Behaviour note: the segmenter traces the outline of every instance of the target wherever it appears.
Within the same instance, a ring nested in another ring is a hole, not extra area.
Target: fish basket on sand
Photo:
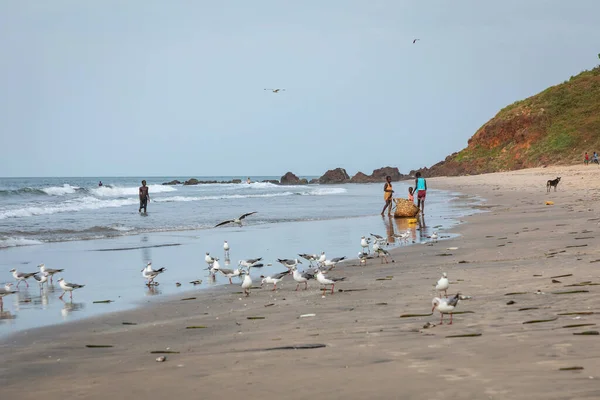
[[[419,213],[419,208],[411,201],[407,199],[401,198],[394,198],[395,206],[394,218],[413,218]]]

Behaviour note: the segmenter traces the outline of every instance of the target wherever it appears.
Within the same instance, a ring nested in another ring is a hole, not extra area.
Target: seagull
[[[286,272],[281,272],[272,276],[266,276],[266,277],[261,275],[262,280],[261,283],[261,287],[266,283],[268,284],[273,283],[273,291],[277,289],[277,283],[278,283],[283,280],[285,276],[290,274],[290,271],[284,271]]]
[[[241,269],[239,268],[234,269],[236,270],[226,269],[221,269],[220,267],[219,271],[225,275],[229,280],[230,284],[232,284],[232,277],[236,277],[241,275]]]
[[[229,254],[230,247],[227,241],[224,241],[224,246],[223,244],[225,258],[228,258]]]
[[[207,252],[205,256],[205,261],[208,265],[209,268],[211,268],[213,263],[214,263],[215,259],[214,258],[210,256],[209,252]]]
[[[297,266],[297,264],[302,264],[302,262],[297,259],[277,259],[278,262],[282,264],[289,269],[290,269]]]
[[[220,224],[215,225],[215,229],[217,227],[231,223],[238,224],[236,225],[242,226],[242,220],[246,218],[246,217],[254,214],[258,212],[251,212],[242,215],[239,217],[231,220],[227,220],[219,223]]]
[[[147,281],[147,286],[150,286],[158,275],[166,271],[164,267],[157,270],[152,269],[152,263],[148,262],[146,267],[145,268],[141,270],[142,274],[142,275]]]
[[[197,285],[201,284],[202,282],[202,280],[196,280],[188,282],[194,285],[194,286]]]
[[[4,310],[3,309],[3,297],[4,297],[11,294],[17,293],[17,291],[11,289],[11,288],[13,284],[12,283],[8,283],[3,286],[5,287],[0,287],[0,311]]]
[[[323,266],[328,267],[329,267],[328,270],[331,270],[335,268],[336,264],[346,259],[345,255],[344,257],[337,257],[330,260],[325,260],[322,264]]]
[[[278,89],[280,88],[274,89],[268,89],[266,88],[263,90],[268,91],[272,91],[273,93],[277,93],[281,91],[285,91],[287,89]]]
[[[18,281],[17,286],[18,287],[21,281],[25,281],[25,282],[28,288],[29,286],[26,280],[34,276],[37,272],[31,273],[29,273],[17,272],[17,270],[13,268],[8,272],[12,272],[13,277]]]
[[[70,297],[72,300],[72,294],[73,290],[81,288],[82,288],[86,285],[82,285],[74,283],[70,283],[66,282],[62,277],[58,281],[61,288],[64,291],[63,294],[58,298],[62,300],[64,295],[67,291],[70,292]]]
[[[414,39],[413,41],[413,45],[414,44],[421,39]]]
[[[454,297],[450,298],[441,298],[441,299],[437,297],[432,300],[432,312],[437,309],[440,313],[441,317],[440,325],[443,324],[443,314],[450,314],[450,320],[449,324],[452,324],[452,312],[457,305],[460,298],[460,294],[458,292]]]
[[[324,251],[322,251],[320,256],[317,261],[320,265],[321,264],[326,261],[326,255]]]
[[[262,260],[262,257],[259,258],[243,260],[240,260],[238,264],[240,266],[248,268],[249,267],[257,267],[258,263]],[[260,266],[262,267],[262,263]]]
[[[53,275],[64,271],[64,269],[51,269],[46,267],[45,264],[41,263],[43,264],[38,265],[38,267],[42,273],[46,273],[50,278],[50,282],[53,283]]]
[[[430,237],[432,241],[437,242],[438,236],[437,232],[434,231]]]
[[[366,265],[367,259],[368,259],[368,255],[367,253],[359,252],[358,255],[359,260],[361,265]]]
[[[385,239],[381,236],[376,234],[370,233],[371,237],[372,235],[376,240],[381,241],[379,240],[383,240]]]
[[[373,243],[373,245],[372,250],[377,253],[380,249],[380,246],[378,242],[377,241]]]
[[[366,248],[367,250],[368,254],[370,252],[369,247],[369,241],[371,240],[366,239],[365,236],[362,236],[361,239],[361,246],[363,250],[364,253]]]
[[[220,265],[218,261],[220,259],[218,258],[214,258],[214,261],[212,265],[209,269],[209,271],[211,275],[215,275],[217,271],[221,270],[220,269]]]
[[[334,287],[336,282],[345,280],[346,278],[344,277],[326,278],[321,270],[317,270],[316,278],[318,282],[322,284],[323,285],[331,285],[331,294],[335,293],[334,292]]]
[[[43,288],[43,284],[48,282],[48,275],[47,273],[43,273],[40,275],[36,274],[32,277],[39,283],[40,286],[40,290],[44,289]]]
[[[299,272],[295,266],[291,269],[292,271],[293,279],[298,283],[296,288],[296,292],[301,284],[304,282],[305,286],[304,290],[307,290],[307,281],[311,279],[314,279],[314,274],[313,274],[309,272]]]
[[[317,255],[316,254],[310,255],[312,254],[297,254],[301,257],[308,261],[309,261],[310,265],[312,266],[313,261],[317,261],[318,259]]]
[[[241,286],[244,290],[244,294],[248,297],[250,293],[249,290],[252,286],[253,282],[250,276],[250,266],[248,271],[243,270],[242,273],[244,276],[243,282],[242,282]]]
[[[384,263],[389,263],[388,259],[387,257],[389,256],[389,252],[384,249],[378,247],[376,251],[378,254],[382,256],[381,263],[383,264],[384,260],[386,262]]]
[[[447,273],[443,272],[442,276],[438,281],[436,287],[435,286],[436,291],[440,292],[443,291],[445,296],[446,294],[447,296],[447,290],[449,287],[449,281],[447,277]]]

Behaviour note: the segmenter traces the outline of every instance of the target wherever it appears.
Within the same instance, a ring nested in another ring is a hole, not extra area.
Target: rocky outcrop
[[[391,167],[384,167],[377,169],[375,169],[371,175],[371,178],[379,182],[385,180],[386,176],[390,176],[392,181],[400,181],[403,177],[398,168],[396,167]]]
[[[359,171],[350,179],[350,183],[370,183],[372,182],[372,178],[369,176]]]
[[[281,185],[297,185],[302,184],[300,180],[296,175],[291,172],[287,172],[284,176],[281,177],[280,182]]]
[[[177,185],[182,184],[182,182],[178,180],[173,180],[171,181],[162,183],[162,185]]]
[[[324,175],[319,178],[319,183],[324,184],[336,184],[347,183],[350,179],[345,169],[341,168],[337,168],[332,170],[328,170]]]
[[[318,178],[314,178],[312,179],[307,183],[310,184],[319,184],[319,180]]]
[[[201,182],[200,181],[194,178],[192,178],[182,183],[185,185],[197,185]]]

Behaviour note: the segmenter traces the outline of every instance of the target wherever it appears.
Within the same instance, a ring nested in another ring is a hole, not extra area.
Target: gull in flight
[[[63,290],[63,294],[58,298],[62,300],[63,296],[65,295],[67,291],[70,293],[70,297],[72,301],[72,294],[73,290],[81,288],[82,288],[86,285],[82,285],[74,283],[70,283],[66,282],[62,277],[58,281],[61,289]]]
[[[227,241],[224,241],[223,250],[224,248],[224,255],[227,260],[229,257],[229,253],[230,247]]]
[[[215,224],[215,228],[221,226],[231,223],[233,223],[239,225],[241,228],[242,224],[242,220],[249,216],[258,213],[256,212],[251,212],[241,215],[240,217],[229,220],[223,221],[216,225]]]
[[[273,284],[273,287],[272,291],[275,291],[277,288],[277,283],[281,282],[285,276],[290,274],[290,271],[286,271],[270,276],[266,276],[266,277],[261,275],[262,280],[261,283],[261,288],[265,283],[268,284]]]
[[[447,297],[447,290],[449,287],[449,281],[447,277],[447,273],[443,272],[442,276],[438,281],[436,287],[435,286],[436,291],[441,292],[442,292],[442,290]]]
[[[272,91],[274,93],[279,93],[280,91],[284,91],[287,89],[280,89],[278,88],[274,89],[270,89],[266,88],[263,90],[268,91]]]
[[[37,273],[27,273],[19,272],[15,269],[13,268],[8,272],[12,272],[13,277],[18,281],[17,286],[18,287],[21,281],[25,281],[25,282],[28,288],[29,286],[26,280],[34,276]]]
[[[166,271],[164,267],[157,270],[152,269],[152,263],[148,262],[146,267],[141,271],[143,276],[147,281],[146,286],[150,286],[154,283],[154,279],[160,274]]]
[[[413,40],[413,44],[414,44],[418,41],[421,40],[417,38]]]
[[[302,264],[302,262],[297,259],[278,259],[276,260],[287,268],[290,269],[293,267],[295,267],[299,264]]]
[[[450,320],[449,324],[452,325],[452,312],[457,305],[460,298],[460,294],[458,292],[454,297],[450,298],[439,298],[437,297],[432,300],[432,312],[437,309],[440,313],[441,316],[440,325],[443,324],[443,314],[450,314]]]
[[[229,280],[229,283],[232,284],[232,277],[236,277],[241,275],[242,270],[239,268],[233,269],[235,270],[229,269],[224,269],[220,268],[219,271],[225,275]]]
[[[334,287],[336,282],[342,281],[346,279],[345,277],[340,277],[326,278],[321,270],[317,270],[316,273],[316,277],[318,282],[323,285],[328,286],[326,285],[331,285],[331,294],[335,293],[334,292]]]
[[[0,311],[3,311],[3,297],[4,297],[11,294],[17,293],[17,291],[11,289],[12,285],[12,283],[8,283],[3,286],[5,287],[0,287]]]
[[[296,292],[301,284],[304,282],[305,286],[304,290],[307,290],[307,281],[311,279],[314,279],[315,275],[309,272],[299,272],[297,268],[295,266],[291,268],[293,278],[297,283]]]
[[[46,267],[43,263],[39,265],[38,266],[43,275],[44,273],[47,274],[50,278],[50,282],[52,285],[53,281],[53,275],[64,271],[64,269],[51,269]]]

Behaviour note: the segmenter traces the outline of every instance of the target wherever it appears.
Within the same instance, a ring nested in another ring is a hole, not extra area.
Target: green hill
[[[427,176],[474,174],[510,170],[554,164],[570,164],[582,162],[584,153],[600,152],[600,65],[590,71],[585,71],[560,84],[549,88],[538,94],[505,107],[498,114],[479,129],[469,141],[466,148],[449,156],[443,161],[423,171]]]

